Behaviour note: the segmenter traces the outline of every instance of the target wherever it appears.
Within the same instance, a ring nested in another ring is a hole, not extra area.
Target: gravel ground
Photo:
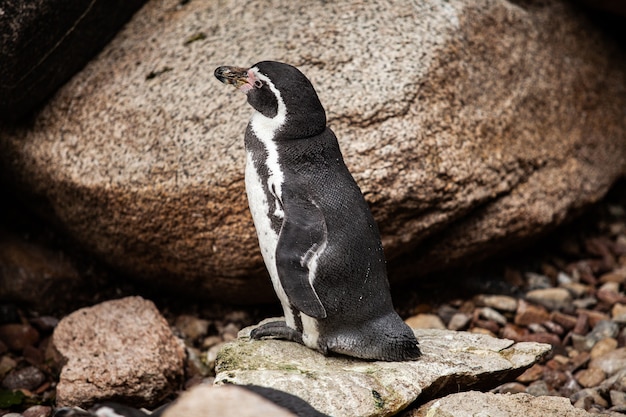
[[[626,181],[621,181],[606,198],[577,220],[539,239],[532,245],[478,267],[455,271],[423,280],[417,287],[395,288],[394,295],[399,312],[415,327],[436,327],[485,333],[518,341],[532,341],[548,343],[554,347],[552,355],[528,370],[514,381],[495,388],[493,392],[525,392],[535,395],[554,395],[568,397],[574,405],[589,411],[613,415],[626,415],[626,245]],[[62,313],[47,317],[9,304],[0,304],[0,353],[0,416],[20,412],[26,417],[45,417],[51,414],[59,368],[49,348],[50,336]],[[282,314],[278,306],[241,309],[230,306],[190,304],[182,301],[141,294],[154,300],[177,333],[185,340],[188,348],[185,389],[202,381],[212,379],[215,356],[222,343],[234,339],[239,329],[266,317]],[[131,286],[120,284],[98,294],[94,301],[140,292]]]

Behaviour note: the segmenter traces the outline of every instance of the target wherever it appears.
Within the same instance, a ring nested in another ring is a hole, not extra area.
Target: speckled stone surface
[[[109,301],[76,311],[62,319],[55,329],[52,340],[53,346],[65,360],[56,389],[56,403],[57,407],[72,406],[90,406],[96,402],[122,398],[138,406],[153,404],[177,391],[184,372],[185,349],[183,342],[175,337],[166,321],[152,302],[139,297],[128,297]]]
[[[452,394],[446,397],[432,401],[422,406],[419,410],[408,413],[405,417],[473,417],[477,416],[512,417],[520,416],[531,417],[590,417],[594,415],[582,409],[574,407],[567,398],[547,396],[535,396],[528,394],[497,394],[472,391],[471,392]]]
[[[379,221],[393,282],[450,265],[469,256],[475,259],[549,228],[603,195],[616,177],[626,172],[626,94],[623,59],[565,1],[524,7],[505,1],[385,3],[271,1],[185,2],[165,0],[149,2],[95,60],[70,81],[27,127],[0,127],[0,166],[10,169],[22,186],[49,201],[51,211],[79,241],[113,265],[154,285],[166,285],[225,300],[258,301],[274,297],[261,260],[244,192],[243,133],[251,111],[243,95],[214,80],[213,69],[220,65],[249,65],[264,59],[282,60],[299,66],[315,84],[348,163]]]
[[[369,416],[378,417],[395,415],[417,399],[424,401],[454,392],[472,389],[489,389],[513,379],[551,350],[551,345],[526,342],[518,343],[485,335],[436,329],[414,329],[424,355],[415,361],[397,362],[365,361],[344,357],[326,357],[319,353],[296,343],[276,340],[253,341],[248,338],[250,327],[240,331],[239,339],[225,345],[218,354],[216,362],[216,384],[250,384],[273,388],[298,396],[323,413],[337,417]]]

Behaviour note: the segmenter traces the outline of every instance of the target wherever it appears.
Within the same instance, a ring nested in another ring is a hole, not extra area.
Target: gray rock
[[[13,371],[4,378],[2,382],[2,387],[11,390],[25,389],[31,391],[39,387],[46,379],[45,374],[37,368],[33,366],[28,366],[28,367]]]
[[[328,111],[329,123],[338,136],[347,163],[368,200],[381,229],[392,282],[484,257],[554,226],[604,195],[615,179],[626,173],[624,62],[617,50],[565,0],[533,4],[503,0],[475,1],[362,3],[357,14],[351,1],[312,3],[274,0],[258,8],[232,0],[223,3],[167,0],[147,3],[101,54],[59,91],[55,97],[29,126],[4,127],[0,136],[0,163],[22,187],[50,204],[39,211],[52,213],[79,242],[119,269],[150,282],[226,300],[257,302],[275,297],[264,269],[244,192],[243,169],[243,133],[251,110],[241,95],[222,86],[213,78],[213,68],[226,64],[249,65],[264,59],[278,59],[299,66],[311,79]]]
[[[92,307],[80,309],[62,319],[53,333],[53,345],[65,360],[57,387],[57,406],[81,406],[113,398],[121,398],[138,406],[148,405],[172,393],[177,389],[183,374],[185,352],[182,342],[173,335],[166,321],[152,303],[139,297],[128,297],[122,299],[104,302]]]
[[[417,398],[427,400],[450,390],[459,390],[483,387],[492,388],[515,377],[549,351],[550,345],[534,343],[517,343],[484,335],[435,329],[414,330],[424,355],[415,362],[366,362],[344,357],[326,357],[299,344],[274,340],[252,341],[247,338],[250,328],[243,329],[238,340],[225,345],[218,355],[216,363],[216,384],[252,384],[275,388],[300,397],[320,411],[333,416],[382,416],[391,415],[406,407]]]
[[[420,407],[417,411],[411,413],[406,417],[473,417],[482,416],[505,417],[544,417],[548,416],[571,417],[592,417],[590,413],[574,407],[567,398],[553,397],[549,396],[535,397],[528,394],[499,394],[471,391],[463,393],[452,394],[442,398],[434,400]]]
[[[567,289],[561,288],[542,288],[529,291],[526,295],[527,300],[542,305],[550,310],[559,310],[570,305],[572,301],[572,297]]]
[[[488,307],[501,311],[510,312],[515,312],[517,308],[517,299],[513,297],[504,295],[490,295],[482,294],[475,297],[474,299],[477,305]]]
[[[588,366],[591,368],[596,368],[600,369],[610,376],[621,370],[626,369],[626,347],[622,347],[605,354],[590,361]]]

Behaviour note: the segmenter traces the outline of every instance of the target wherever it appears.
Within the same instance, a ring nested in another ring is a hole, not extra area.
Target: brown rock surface
[[[113,398],[123,398],[138,405],[151,404],[174,392],[182,376],[185,353],[182,342],[173,335],[166,321],[152,303],[139,297],[128,297],[122,299],[104,302],[95,306],[78,310],[61,320],[53,335],[54,346],[66,361],[61,372],[57,389],[57,406],[83,406]]]
[[[353,2],[315,3],[276,0],[260,8],[233,1],[221,4],[172,0],[148,3],[98,57],[67,84],[29,126],[2,128],[0,146],[1,163],[24,185],[49,202],[54,214],[79,241],[115,266],[150,281],[234,301],[257,300],[273,296],[263,268],[243,189],[243,133],[250,111],[243,98],[214,81],[213,68],[225,64],[248,65],[263,59],[279,59],[300,66],[317,88],[350,167],[367,198],[380,225],[393,280],[437,269],[470,258],[477,259],[550,228],[600,197],[625,170],[626,98],[622,57],[566,2],[532,4],[501,1],[416,3],[361,4],[357,13]]]

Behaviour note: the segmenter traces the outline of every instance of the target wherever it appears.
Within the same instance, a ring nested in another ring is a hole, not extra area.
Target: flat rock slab
[[[99,401],[121,398],[138,406],[147,405],[158,401],[176,390],[183,374],[185,352],[183,343],[173,335],[168,324],[152,302],[139,297],[127,297],[122,299],[104,302],[92,307],[80,309],[61,320],[53,335],[53,345],[64,359],[65,363],[60,374],[57,390],[57,406],[87,406]]]
[[[515,343],[509,340],[494,338],[486,335],[435,329],[414,330],[424,355],[415,362],[367,362],[345,357],[326,357],[299,344],[276,340],[251,341],[248,336],[250,328],[242,330],[237,340],[225,345],[218,355],[216,363],[216,384],[250,384],[264,386],[284,391],[302,398],[319,411],[336,417],[375,416],[387,416],[395,414],[420,397],[425,400],[460,390],[483,389],[496,386],[507,380],[512,379],[552,349],[549,345],[537,343]]]
[[[502,417],[516,417],[520,416],[529,417],[587,417],[592,415],[584,410],[573,406],[567,398],[547,396],[536,397],[529,394],[500,394],[476,392],[467,392],[463,393],[453,394],[446,397],[427,403],[407,417],[474,417],[479,416]]]

